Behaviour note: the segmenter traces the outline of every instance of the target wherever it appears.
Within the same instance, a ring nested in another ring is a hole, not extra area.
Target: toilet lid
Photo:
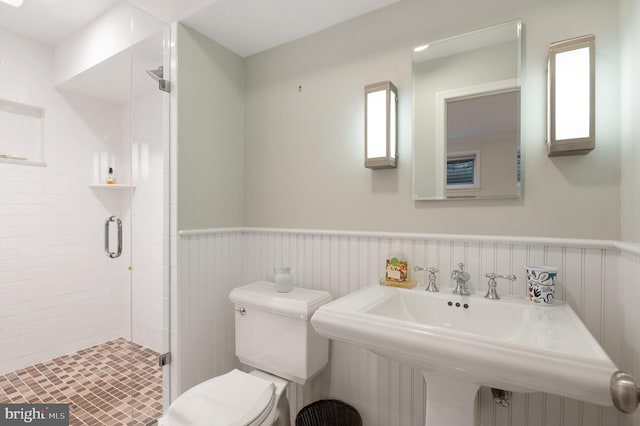
[[[271,409],[274,399],[274,384],[268,381],[234,369],[229,373],[210,379],[191,388],[177,398],[171,405],[167,413],[168,426],[244,426],[257,423],[267,409]]]

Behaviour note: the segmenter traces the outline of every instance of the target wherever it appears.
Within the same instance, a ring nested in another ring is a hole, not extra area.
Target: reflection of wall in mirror
[[[518,40],[513,41],[446,57],[426,61],[413,64],[414,86],[414,191],[416,196],[427,199],[434,198],[437,191],[435,187],[436,177],[434,172],[436,164],[435,146],[435,97],[437,92],[515,78],[519,76],[518,61]]]
[[[517,141],[520,136],[516,133],[465,138],[448,141],[448,156],[454,155],[458,152],[479,151],[479,163],[475,165],[479,170],[480,187],[476,189],[447,189],[447,197],[473,196],[478,198],[497,197],[508,195],[514,195],[518,193],[517,182],[517,157],[518,145]]]

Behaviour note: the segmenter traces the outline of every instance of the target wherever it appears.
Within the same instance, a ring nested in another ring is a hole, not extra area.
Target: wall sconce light
[[[549,47],[548,57],[547,94],[547,148],[549,156],[584,154],[595,148],[595,35],[589,35],[553,43]]]
[[[389,80],[365,86],[365,167],[373,169],[395,168],[397,163],[397,89]]]

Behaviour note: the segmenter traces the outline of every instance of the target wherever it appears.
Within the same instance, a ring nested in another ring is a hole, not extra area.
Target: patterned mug
[[[553,305],[555,301],[556,279],[558,270],[554,267],[548,266],[529,266],[526,268],[527,272],[528,295],[531,302],[535,304],[546,305]]]

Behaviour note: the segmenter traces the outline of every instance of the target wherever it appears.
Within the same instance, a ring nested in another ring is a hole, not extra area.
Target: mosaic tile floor
[[[120,338],[0,376],[0,403],[70,403],[70,425],[118,426],[122,425],[143,426],[162,415],[162,373],[157,364],[158,353]]]

